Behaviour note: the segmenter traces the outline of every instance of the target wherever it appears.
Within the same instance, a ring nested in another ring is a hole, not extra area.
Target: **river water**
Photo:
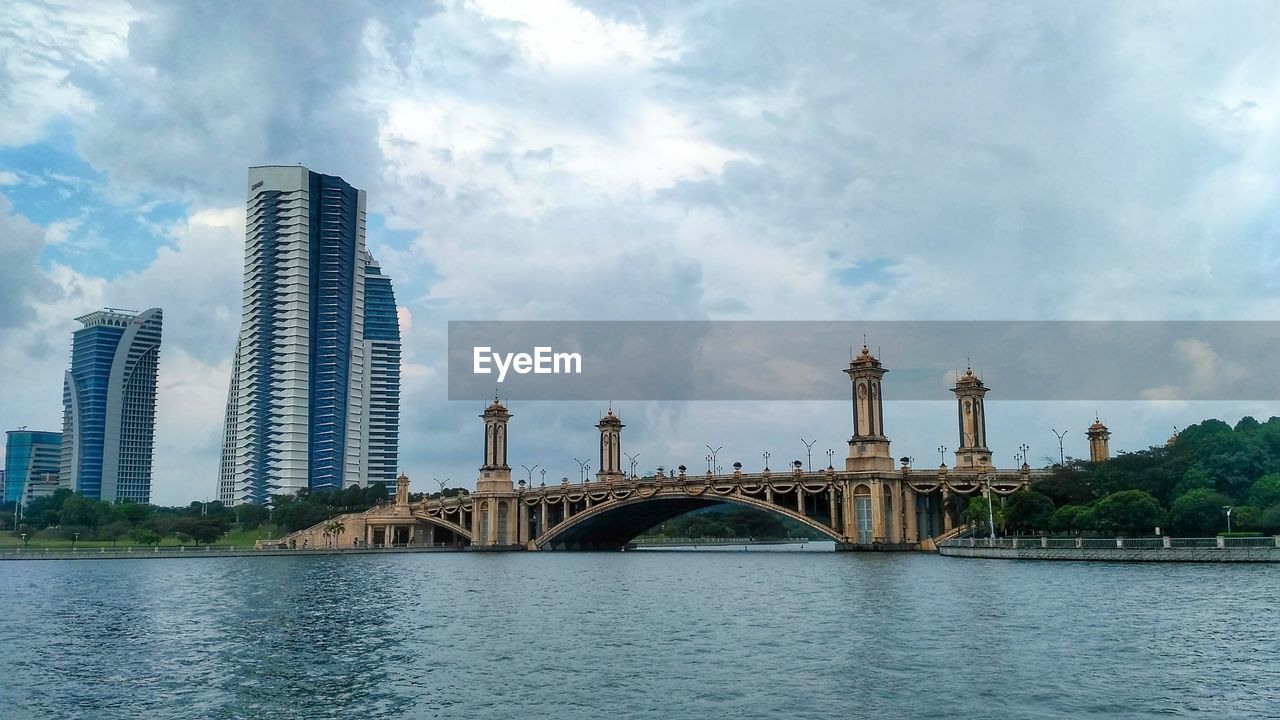
[[[885,718],[1280,717],[1280,569],[1272,565],[1212,565],[1049,563],[956,559],[920,554],[745,552],[517,553],[410,554],[252,558],[0,562],[0,718],[653,718]]]

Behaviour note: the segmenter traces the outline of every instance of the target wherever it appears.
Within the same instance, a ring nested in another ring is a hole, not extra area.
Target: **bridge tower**
[[[860,354],[852,360],[845,372],[850,378],[852,385],[853,435],[848,442],[849,450],[844,469],[849,472],[866,471],[893,471],[894,462],[890,452],[890,442],[883,431],[883,409],[881,393],[881,380],[887,370],[883,368],[880,361],[870,354],[868,347],[864,344]]]
[[[1088,429],[1086,433],[1089,442],[1090,458],[1092,462],[1105,462],[1109,457],[1109,441],[1110,433],[1108,428],[1095,417],[1095,421]]]
[[[597,482],[622,482],[625,478],[620,461],[621,455],[620,442],[621,429],[625,426],[610,408],[607,413],[596,426],[600,432],[599,447],[599,462],[597,476]]]
[[[496,396],[494,402],[479,416],[485,423],[484,459],[473,498],[472,527],[473,546],[510,546],[518,544],[517,530],[518,500],[507,461],[508,435],[507,431],[508,421],[512,416]]]
[[[984,397],[989,390],[969,366],[963,376],[959,377],[952,391],[957,397],[959,437],[959,447],[956,451],[956,468],[984,470],[992,467],[992,454],[986,444]]]

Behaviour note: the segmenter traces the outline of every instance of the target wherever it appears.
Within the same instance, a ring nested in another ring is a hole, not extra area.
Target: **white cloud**
[[[11,3],[0,16],[0,57],[6,58],[0,69],[0,146],[23,145],[38,141],[52,118],[89,111],[92,105],[69,76],[77,66],[103,63],[125,53],[125,36],[128,24],[135,16],[126,2],[116,0],[88,3],[54,1],[44,3]]]
[[[395,4],[272,4],[269,9],[189,3],[124,7],[21,3],[0,19],[0,40],[10,59],[0,86],[0,145],[34,142],[54,118],[65,121],[116,203],[184,201],[191,210],[151,255],[109,282],[88,267],[52,265],[30,273],[38,248],[66,240],[75,219],[39,228],[9,215],[2,245],[5,307],[28,303],[28,324],[0,336],[5,367],[32,367],[6,380],[1,419],[54,423],[71,317],[103,304],[166,308],[164,467],[186,467],[173,500],[202,497],[213,476],[226,373],[239,315],[245,166],[262,162],[301,162],[369,189],[370,209],[400,233],[370,237],[396,286],[405,341],[405,467],[410,471],[469,478],[474,468],[474,409],[445,401],[444,324],[450,318],[1017,319],[1270,318],[1280,311],[1280,237],[1274,221],[1280,174],[1280,50],[1272,40],[1276,7],[957,5],[921,9],[828,2],[798,11],[788,4],[580,4],[456,0],[439,9]],[[736,406],[719,431],[745,461],[807,424],[839,450],[847,419],[837,403],[821,409]],[[553,467],[592,449],[590,404],[523,408],[513,448]],[[703,429],[723,420],[712,407],[642,407],[629,431],[646,457],[696,466]],[[895,406],[895,448],[920,457],[950,436],[951,407]],[[1140,447],[1170,426],[1211,410],[1191,403],[1114,410],[1119,447]],[[1093,408],[1056,406],[992,412],[992,435],[1008,458],[1025,428],[1088,423]],[[1211,381],[1203,369],[1230,363],[1193,344],[1181,348],[1191,383]],[[15,167],[0,182],[28,185],[59,170]]]

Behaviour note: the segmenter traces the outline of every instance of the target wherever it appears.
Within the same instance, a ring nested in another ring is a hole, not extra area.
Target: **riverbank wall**
[[[1073,539],[1028,538],[1008,539],[965,538],[949,540],[940,544],[936,552],[947,557],[1017,560],[1114,562],[1280,563],[1280,538],[1153,538]]]
[[[0,550],[0,561],[11,560],[91,560],[199,558],[234,557],[287,557],[329,555],[349,555],[459,552],[468,549],[462,547],[422,546],[379,548],[262,549],[244,548],[222,548],[211,547],[192,547],[181,550],[174,548],[151,549],[147,548],[113,549],[108,548],[73,550],[57,548],[12,548]]]

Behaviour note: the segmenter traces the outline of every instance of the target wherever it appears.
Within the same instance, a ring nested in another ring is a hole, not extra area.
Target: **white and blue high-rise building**
[[[154,444],[158,364],[164,315],[158,307],[138,313],[108,308],[76,318],[83,326],[73,333],[71,363],[64,380],[64,416],[59,474],[64,485],[88,498],[110,502],[150,503]]]
[[[390,278],[382,274],[376,262],[371,257],[365,267],[365,311],[364,334],[368,366],[366,392],[368,403],[364,432],[365,443],[366,475],[369,482],[382,482],[393,493],[398,470],[401,342],[394,291]]]
[[[315,173],[302,166],[266,166],[249,168],[242,322],[229,387],[217,497],[226,504],[269,502],[270,496],[303,490],[330,491],[383,479],[384,463],[397,464],[395,439],[389,459],[374,438],[385,441],[384,410],[375,421],[373,405],[389,398],[394,405],[392,439],[398,434],[399,354],[398,327],[394,332],[395,376],[380,375],[374,364],[385,356],[388,331],[380,324],[390,286],[373,283],[377,297],[371,308],[366,301],[370,273],[381,274],[365,246],[365,194],[338,177]],[[366,336],[367,313],[376,310],[374,338]],[[391,313],[394,318],[394,295],[390,295]]]

